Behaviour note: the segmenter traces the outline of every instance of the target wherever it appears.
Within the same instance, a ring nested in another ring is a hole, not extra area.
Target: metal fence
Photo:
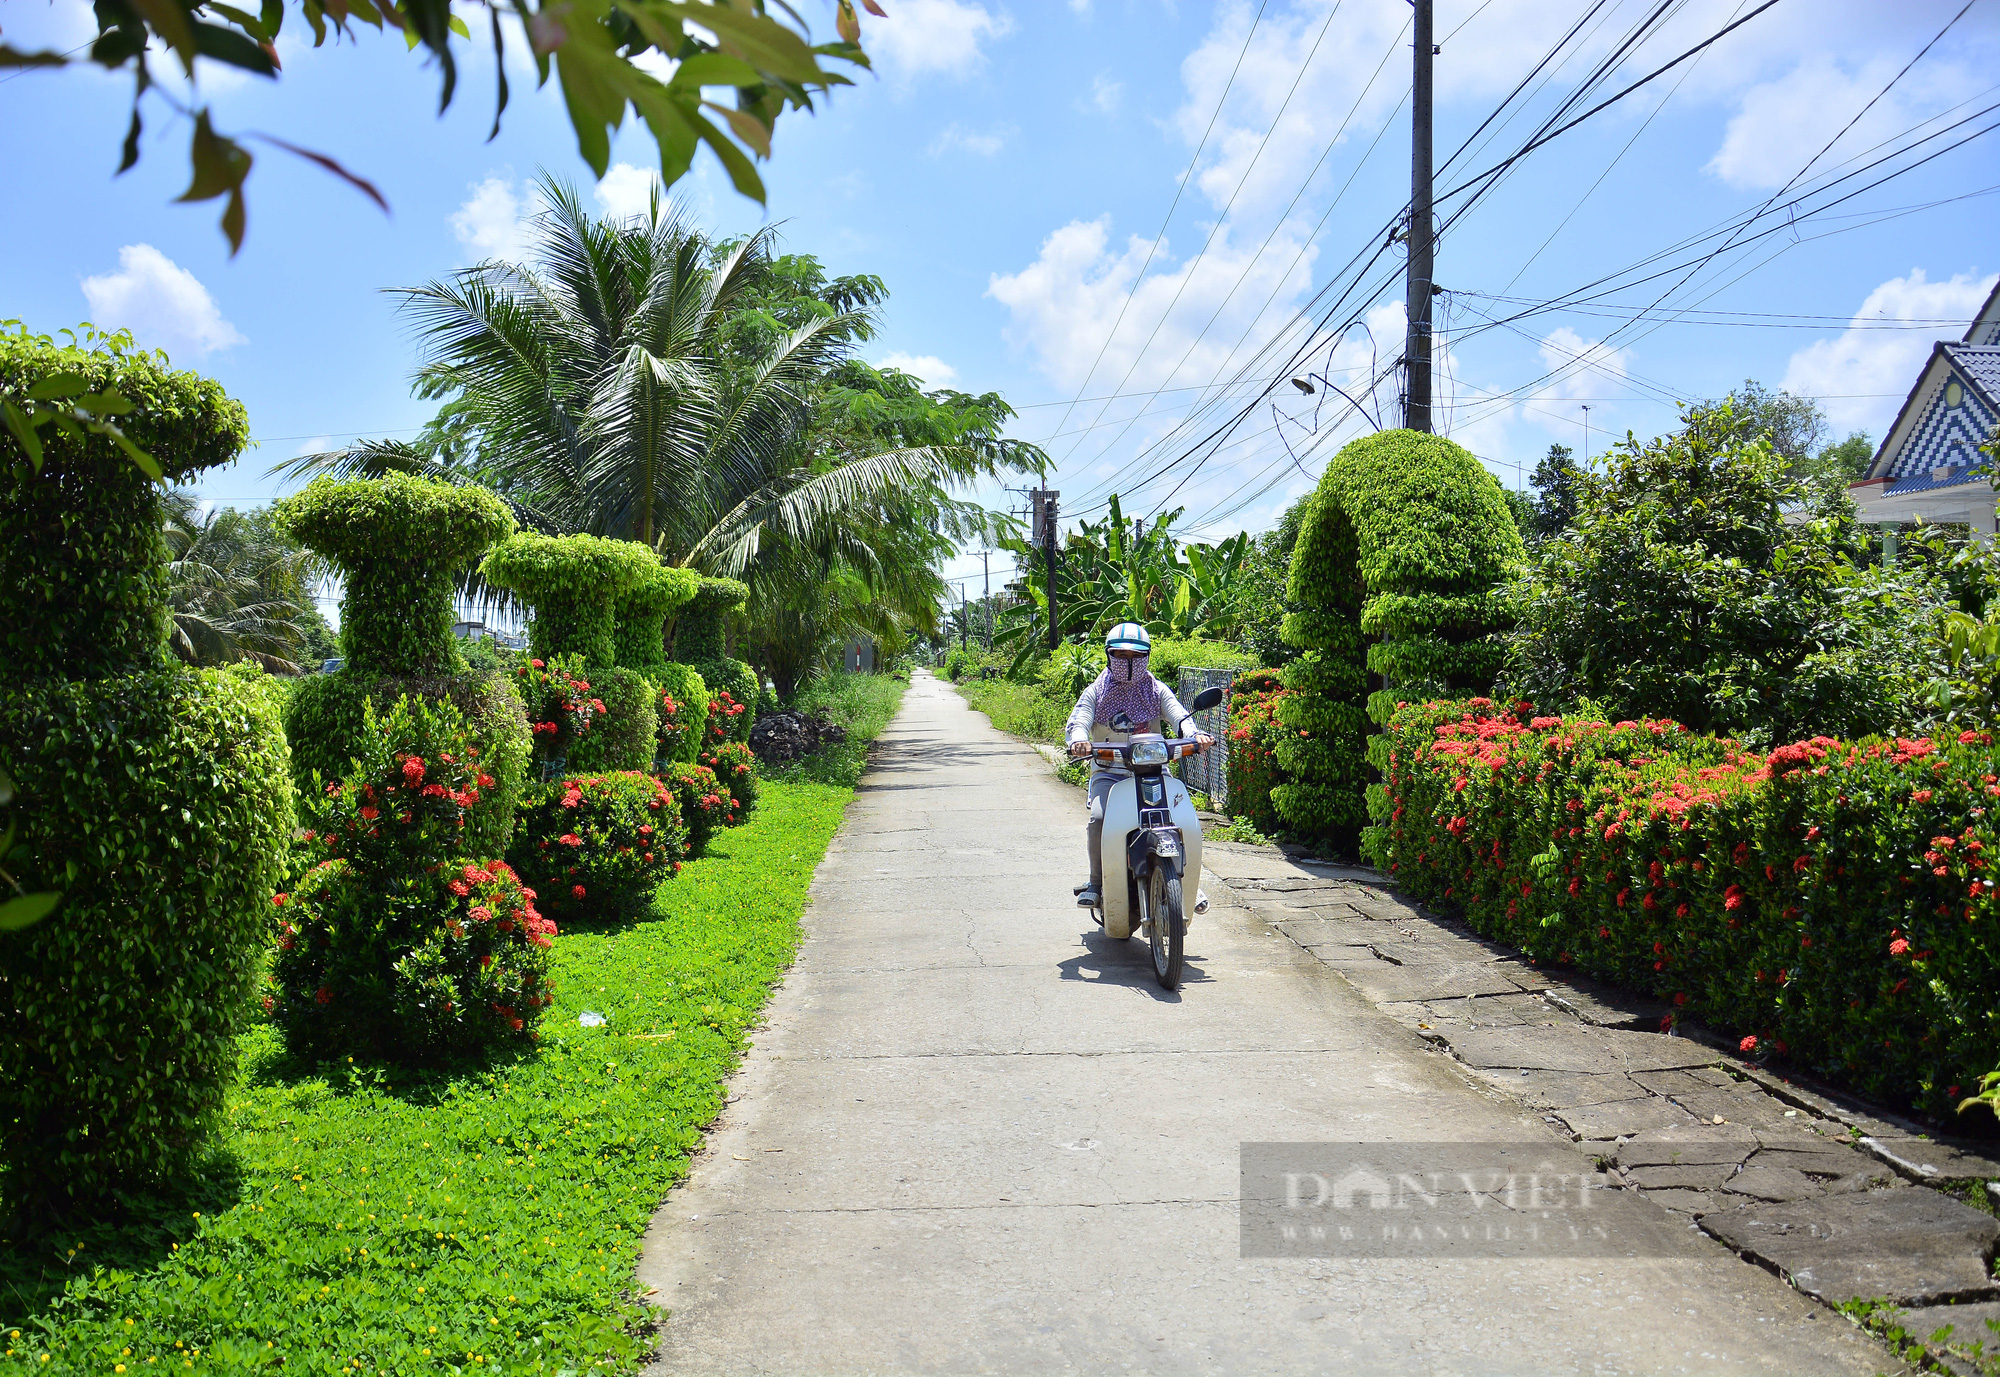
[[[1179,764],[1180,777],[1190,788],[1208,793],[1213,810],[1226,812],[1228,748],[1227,726],[1232,683],[1237,671],[1222,669],[1201,669],[1185,668],[1180,671],[1179,696],[1182,703],[1188,703],[1203,690],[1210,687],[1222,687],[1224,697],[1219,707],[1195,714],[1197,730],[1215,737],[1215,745],[1207,752],[1184,759]]]

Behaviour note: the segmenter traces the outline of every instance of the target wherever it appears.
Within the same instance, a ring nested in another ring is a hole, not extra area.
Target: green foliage
[[[1153,676],[1178,695],[1180,691],[1180,672],[1184,669],[1207,669],[1248,670],[1256,667],[1256,661],[1248,652],[1225,642],[1158,637],[1154,639],[1148,665]]]
[[[1546,455],[1538,463],[1530,481],[1535,494],[1527,522],[1522,528],[1523,541],[1531,549],[1566,532],[1575,521],[1588,476],[1585,466],[1574,458],[1570,447],[1552,443]]]
[[[1893,570],[1869,567],[1866,545],[1845,495],[1827,494],[1788,472],[1783,457],[1764,440],[1745,438],[1746,423],[1726,408],[1689,410],[1682,429],[1642,446],[1630,440],[1609,456],[1603,471],[1585,476],[1572,529],[1540,547],[1529,575],[1517,590],[1521,621],[1512,639],[1511,689],[1551,709],[1568,709],[1588,698],[1623,716],[1666,716],[1698,730],[1731,733],[1756,745],[1821,732],[1854,736],[1917,726],[1922,687],[1940,676],[1938,622],[1946,596],[1942,582],[1915,562]]]
[[[624,919],[643,912],[662,883],[679,873],[687,847],[687,835],[672,786],[642,772],[575,775],[531,788],[520,811],[509,859],[549,914],[565,923]]]
[[[1078,644],[1065,643],[1057,648],[1043,664],[1037,676],[1041,695],[1064,705],[1065,712],[1102,673],[1107,663],[1107,654],[1101,642]]]
[[[1023,684],[1002,678],[965,681],[959,690],[969,705],[988,716],[993,725],[1000,730],[1027,740],[1059,745],[1064,741],[1064,725],[1074,700],[1054,695],[1034,685]]]
[[[503,647],[493,637],[480,635],[468,638],[462,644],[461,652],[469,669],[476,673],[498,672],[509,676],[517,668],[523,657]]]
[[[734,804],[728,822],[732,825],[740,824],[756,806],[758,795],[757,761],[748,744],[732,740],[705,747],[698,763],[711,770],[721,785],[729,792]]]
[[[0,687],[0,751],[18,790],[11,812],[27,850],[9,855],[7,868],[25,889],[67,891],[57,914],[0,942],[0,1154],[7,1162],[6,1192],[31,1212],[99,1201],[114,1190],[157,1188],[203,1156],[237,1065],[236,1035],[246,1026],[293,814],[284,739],[265,699],[235,676],[163,667],[87,682],[40,679]]]
[[[650,551],[634,542],[607,540],[590,535],[549,536],[523,531],[508,538],[487,556],[480,571],[489,583],[516,593],[532,610],[529,633],[532,653],[539,658],[581,653],[587,670],[596,671],[617,664],[614,639],[617,602],[641,582],[650,583],[659,567]]]
[[[812,716],[821,712],[845,730],[845,739],[784,765],[758,767],[766,783],[814,783],[852,789],[865,769],[869,746],[896,713],[907,684],[884,675],[840,672],[820,676],[793,698],[791,707]]]
[[[411,697],[446,703],[465,719],[485,769],[496,781],[484,789],[482,805],[469,814],[461,847],[466,854],[485,857],[504,854],[511,833],[514,807],[527,776],[534,743],[520,697],[504,675],[471,673],[443,678],[376,678],[344,670],[330,675],[316,675],[298,681],[285,698],[282,721],[290,744],[293,777],[302,795],[312,798],[324,792],[325,784],[347,776],[370,740],[369,716],[383,717],[400,698]]]
[[[307,799],[307,840],[318,863],[284,903],[271,1010],[295,1055],[320,1058],[338,1052],[421,1061],[442,1059],[513,1041],[544,1003],[545,953],[555,933],[502,861],[467,851],[467,843],[495,830],[477,823],[514,804],[491,794],[498,782],[484,760],[475,726],[446,698],[400,696],[379,714],[365,699],[351,766],[340,780]]]
[[[1984,935],[2000,915],[1986,860],[2000,840],[1988,816],[2000,764],[1990,733],[1844,744],[1823,736],[1762,755],[1657,718],[1612,724],[1584,717],[1526,717],[1478,699],[1403,709],[1389,729],[1387,805],[1375,857],[1414,898],[1460,906],[1473,926],[1538,958],[1668,998],[1676,1016],[1696,1015],[1758,1055],[1775,1054],[1876,1095],[1946,1116],[2000,1058],[2000,963]]]
[[[669,187],[688,171],[699,145],[707,144],[739,193],[763,203],[765,191],[749,155],[769,158],[775,122],[786,108],[805,108],[851,79],[820,65],[823,56],[868,69],[855,8],[845,0],[838,7],[839,42],[811,46],[801,18],[794,29],[750,8],[703,19],[701,12],[647,11],[637,16],[603,5],[550,29],[527,12],[491,15],[492,68],[503,74],[510,66],[503,36],[520,20],[516,41],[531,50],[543,81],[556,72],[581,154],[599,179],[609,168],[611,136],[631,114],[646,126],[658,147],[662,180]],[[24,52],[0,45],[0,67],[54,68],[85,60],[109,70],[136,69],[136,87],[119,172],[135,165],[141,153],[141,99],[158,83],[148,67],[148,53],[171,52],[183,74],[193,75],[197,57],[275,81],[281,76],[275,45],[288,8],[283,0],[267,0],[255,14],[231,7],[108,5],[97,12],[99,32],[83,60],[71,52]],[[450,105],[457,88],[459,52],[454,40],[485,44],[445,0],[408,0],[398,8],[301,1],[301,20],[313,29],[313,46],[356,37],[355,20],[402,37],[413,52],[421,43],[441,74],[440,114]],[[180,201],[225,199],[220,226],[235,253],[247,229],[244,185],[255,161],[248,147],[213,127],[211,106],[187,107],[168,97],[173,115],[193,118],[192,183]],[[267,143],[315,163],[388,210],[376,187],[326,155],[267,138]],[[736,84],[733,110],[704,99],[705,86]],[[494,134],[509,100],[507,80],[498,76]],[[722,111],[719,124],[706,111]]]
[[[686,835],[685,851],[690,859],[706,855],[713,837],[728,824],[733,807],[733,798],[711,770],[698,764],[675,762],[659,777],[674,795]]]
[[[614,655],[616,663],[645,675],[659,685],[661,672],[668,663],[664,652],[663,629],[665,618],[695,598],[701,577],[691,569],[663,566],[656,563],[615,599]]]
[[[1498,483],[1471,454],[1447,440],[1404,430],[1358,438],[1342,449],[1323,473],[1294,548],[1282,634],[1303,653],[1285,669],[1286,696],[1278,711],[1277,764],[1289,778],[1270,793],[1278,815],[1295,833],[1327,840],[1344,853],[1358,843],[1368,774],[1368,722],[1385,723],[1397,699],[1426,697],[1490,682],[1500,657],[1490,633],[1507,624],[1507,607],[1493,589],[1519,570],[1522,544]],[[1371,672],[1384,687],[1369,694]]]
[[[321,630],[327,630],[311,597],[315,561],[305,550],[277,536],[268,508],[246,512],[220,505],[203,512],[196,494],[173,490],[165,495],[173,653],[188,663],[213,666],[248,658],[285,673],[296,673],[307,659],[308,608]]]
[[[659,725],[657,754],[659,759],[693,763],[699,754],[705,735],[710,707],[710,691],[699,673],[689,666],[675,662],[663,661],[648,673],[661,698],[655,709]]]
[[[1273,790],[1286,782],[1286,775],[1278,762],[1277,749],[1285,731],[1278,718],[1280,705],[1292,691],[1285,688],[1279,671],[1257,670],[1237,678],[1232,687],[1229,706],[1227,802],[1233,816],[1247,821],[1258,834],[1279,832],[1281,823],[1271,797]]]
[[[162,531],[163,493],[110,437],[83,428],[38,430],[38,462],[13,428],[0,428],[0,603],[0,685],[41,677],[87,680],[160,665],[167,655],[169,582]],[[128,336],[96,337],[97,348],[61,345],[18,329],[0,331],[0,394],[10,397],[80,387],[95,396],[115,391],[129,408],[120,422],[124,434],[153,455],[168,478],[178,480],[235,459],[249,439],[246,412],[212,380],[168,369],[164,355],[131,351]]]
[[[660,894],[651,913],[629,927],[565,932],[551,954],[552,1007],[534,1056],[448,1072],[363,1064],[313,1069],[285,1060],[271,1028],[246,1036],[250,1075],[229,1102],[227,1152],[180,1178],[187,1193],[151,1214],[72,1221],[48,1243],[0,1247],[0,1326],[40,1340],[31,1359],[38,1373],[101,1376],[123,1361],[129,1375],[187,1363],[250,1366],[283,1361],[286,1372],[337,1373],[359,1353],[381,1371],[631,1372],[642,1364],[656,1312],[633,1297],[632,1272],[652,1213],[686,1172],[771,987],[795,956],[807,890],[851,793],[813,786],[772,786],[764,809]],[[607,1019],[603,1028],[578,1027],[587,1010]]]
[[[570,752],[570,770],[577,772],[650,770],[656,757],[658,726],[655,689],[647,679],[621,666],[593,671],[590,683],[604,710]]]
[[[398,474],[371,480],[317,479],[300,492],[273,504],[277,531],[315,552],[340,571],[345,581],[340,636],[348,674],[440,677],[465,670],[454,627],[454,580],[488,548],[514,531],[512,512],[491,492]]]

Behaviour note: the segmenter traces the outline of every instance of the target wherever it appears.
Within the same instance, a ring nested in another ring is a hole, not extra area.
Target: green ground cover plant
[[[1389,726],[1388,824],[1370,857],[1417,899],[1460,907],[1473,927],[1542,959],[1662,996],[1674,1010],[1727,1032],[1748,1056],[1778,1056],[1886,1099],[1949,1118],[2000,1061],[2000,950],[1991,938],[2000,908],[1988,862],[2000,840],[1988,810],[2000,796],[2000,753],[1990,732],[1846,744],[1823,736],[1761,754],[1661,719],[1611,723],[1582,716],[1540,716],[1478,699],[1405,706]]]
[[[794,956],[806,888],[851,795],[846,787],[773,781],[752,821],[713,838],[708,856],[661,890],[650,915],[626,926],[564,933],[552,952],[553,1005],[537,1050],[456,1075],[361,1063],[303,1066],[285,1059],[275,1028],[246,1035],[247,1081],[229,1098],[225,1147],[187,1176],[185,1194],[113,1224],[85,1225],[33,1247],[0,1238],[0,1371],[54,1373],[275,1370],[291,1373],[633,1371],[649,1347],[652,1315],[632,1289],[639,1237],[665,1192],[682,1177],[773,981]]]
[[[997,729],[1027,740],[1059,745],[1063,739],[1063,726],[1074,703],[1047,695],[1040,684],[1016,682],[1004,679],[971,679],[959,685],[959,692],[973,708],[986,714]]]

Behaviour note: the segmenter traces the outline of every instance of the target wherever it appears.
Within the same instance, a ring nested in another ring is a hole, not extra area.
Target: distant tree
[[[1531,548],[1569,528],[1575,520],[1585,469],[1574,460],[1571,447],[1551,443],[1548,453],[1538,464],[1530,481],[1535,494],[1529,524],[1521,527],[1524,540]]]
[[[1843,440],[1824,448],[1801,470],[1805,475],[1841,485],[1855,482],[1864,475],[1875,455],[1876,447],[1867,432],[1857,430]]]
[[[1731,392],[1726,400],[1738,435],[1745,440],[1765,439],[1791,472],[1805,472],[1822,451],[1831,425],[1817,401],[1782,390],[1772,391],[1753,379],[1747,379],[1741,388]],[[1711,414],[1721,403],[1709,402],[1704,405]]]
[[[179,658],[196,665],[219,665],[250,657],[272,671],[297,673],[306,635],[298,617],[313,604],[306,590],[314,572],[310,554],[277,538],[264,511],[249,515],[224,506],[204,511],[200,499],[184,490],[168,491],[163,535],[168,552],[169,600],[172,619],[170,647]]]
[[[1257,536],[1243,565],[1244,592],[1241,643],[1266,667],[1279,667],[1296,657],[1298,651],[1281,640],[1280,629],[1286,609],[1285,591],[1292,553],[1303,526],[1309,495],[1289,506],[1272,529]]]

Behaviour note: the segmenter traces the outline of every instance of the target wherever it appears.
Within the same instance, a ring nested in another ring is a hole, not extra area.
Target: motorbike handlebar
[[[1130,743],[1099,743],[1093,742],[1089,744],[1091,754],[1105,761],[1122,758],[1129,764],[1132,747]],[[1168,748],[1170,760],[1188,757],[1207,749],[1196,738],[1166,738],[1163,743]]]

